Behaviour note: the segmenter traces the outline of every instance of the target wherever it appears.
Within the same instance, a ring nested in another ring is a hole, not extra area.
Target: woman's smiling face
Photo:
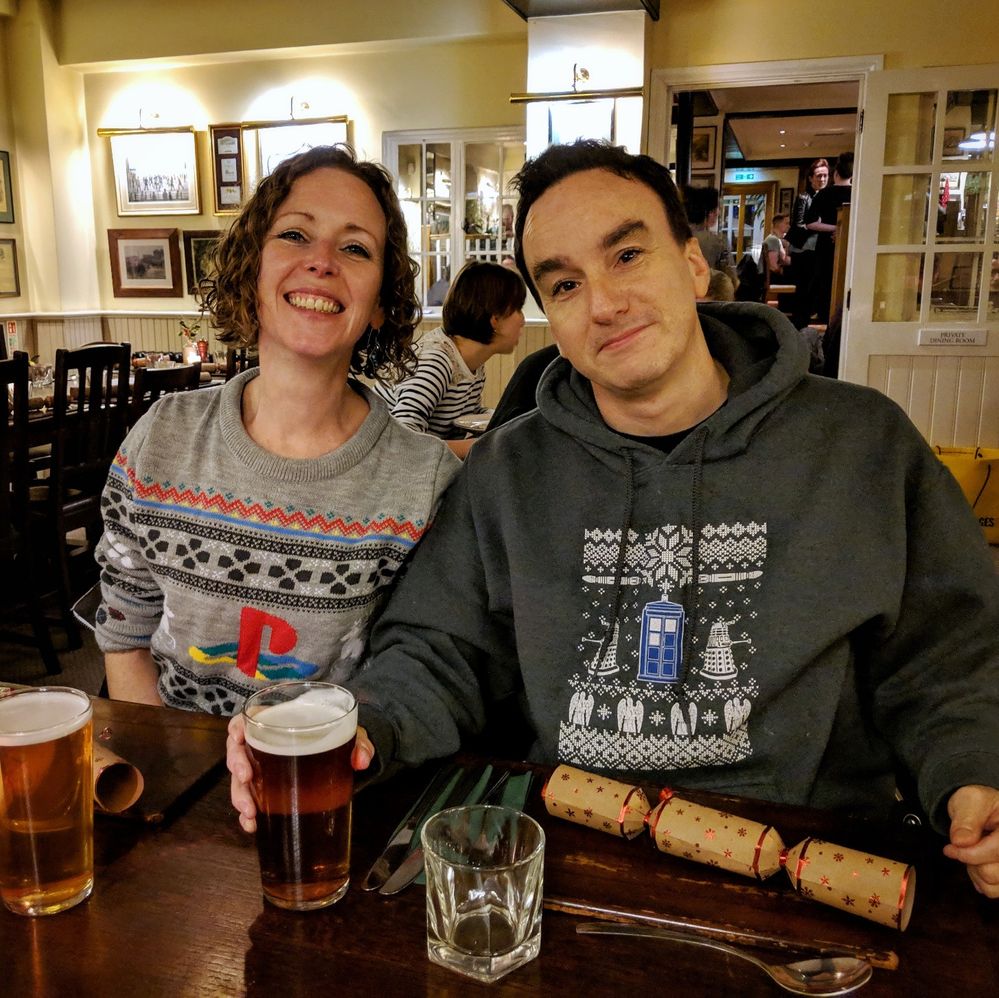
[[[317,359],[335,357],[348,367],[353,347],[369,325],[378,328],[384,322],[379,300],[382,281],[387,228],[384,213],[376,197],[364,181],[342,170],[324,167],[298,178],[276,213],[264,240],[257,284],[257,312],[262,352],[281,351]]]

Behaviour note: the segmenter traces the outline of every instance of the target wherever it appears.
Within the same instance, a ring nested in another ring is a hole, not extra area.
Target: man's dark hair
[[[629,154],[624,148],[593,140],[580,140],[572,144],[551,146],[538,156],[526,162],[512,182],[519,194],[515,226],[515,256],[517,265],[536,302],[541,305],[539,293],[528,271],[523,250],[523,234],[526,218],[533,204],[551,187],[575,173],[596,169],[602,169],[622,177],[644,183],[660,197],[673,238],[682,246],[693,236],[676,187],[668,170],[649,156]]]
[[[854,154],[851,150],[840,154],[836,161],[834,169],[836,174],[843,180],[852,179],[854,160]]]
[[[705,223],[709,214],[718,209],[720,196],[717,188],[711,187],[693,187],[687,184],[682,191],[682,196],[685,210],[689,221],[692,226],[699,226]]]
[[[470,261],[460,270],[451,286],[443,303],[442,328],[448,337],[461,336],[487,345],[496,337],[492,322],[493,317],[503,318],[522,308],[526,298],[525,284],[515,271],[508,267],[484,261]]]

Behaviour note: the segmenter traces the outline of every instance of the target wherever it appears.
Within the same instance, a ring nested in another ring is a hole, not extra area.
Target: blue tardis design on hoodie
[[[752,756],[749,721],[759,690],[752,665],[756,650],[752,634],[756,596],[762,587],[767,550],[766,523],[707,524],[702,528],[694,583],[692,534],[687,527],[667,524],[650,530],[630,529],[619,576],[621,530],[595,528],[584,531],[582,558],[583,615],[575,669],[569,683],[572,691],[559,730],[559,758],[585,768],[670,769],[728,764]]]

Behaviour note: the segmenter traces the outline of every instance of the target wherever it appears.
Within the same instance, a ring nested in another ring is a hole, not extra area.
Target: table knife
[[[410,884],[423,871],[424,861],[423,847],[418,845],[379,889],[379,893],[387,896],[397,894]],[[477,766],[465,770],[449,794],[441,810],[464,803],[480,781],[486,768],[485,766]]]
[[[458,765],[450,764],[442,767],[429,782],[371,868],[362,884],[362,889],[366,891],[376,890],[384,885],[391,875],[405,859],[411,848],[416,831],[438,798],[454,777],[458,769]]]

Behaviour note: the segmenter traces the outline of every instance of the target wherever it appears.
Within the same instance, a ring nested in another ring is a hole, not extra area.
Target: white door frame
[[[883,71],[884,55],[868,55],[819,59],[787,60],[654,69],[651,74],[645,147],[649,156],[668,166],[671,111],[675,92],[706,89],[721,89],[750,86],[779,85],[857,80],[859,85],[857,105],[859,110],[864,108],[868,74]],[[850,233],[847,251],[846,288],[852,284],[855,234],[854,227]],[[855,174],[859,173],[863,153],[863,132],[857,136]],[[845,343],[849,333],[849,309],[844,310],[842,336]]]

